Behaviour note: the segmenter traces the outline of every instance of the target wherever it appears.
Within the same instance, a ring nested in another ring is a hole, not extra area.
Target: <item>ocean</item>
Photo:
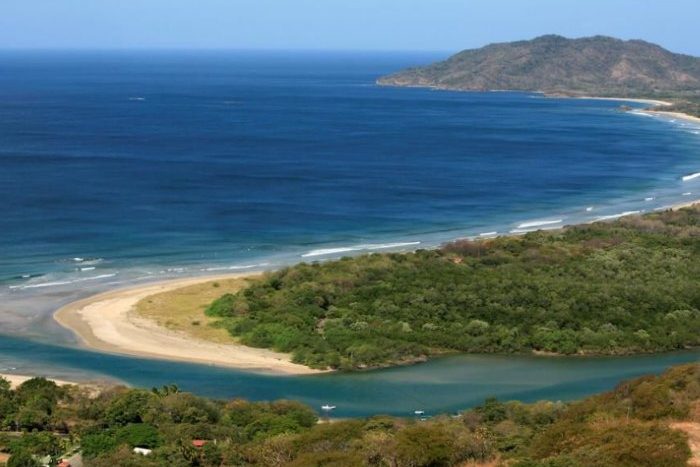
[[[451,239],[516,233],[614,217],[626,212],[647,212],[700,197],[700,178],[682,178],[700,171],[700,125],[636,112],[621,112],[617,101],[546,98],[537,94],[508,92],[470,93],[378,87],[373,82],[383,74],[442,58],[440,54],[287,52],[36,52],[0,52],[0,341],[13,349],[51,344],[75,353],[76,339],[52,321],[51,312],[64,303],[108,288],[158,279],[216,272],[270,269],[303,261],[321,261],[346,255],[433,247]],[[80,359],[62,362],[64,371],[80,371]],[[0,348],[9,366],[17,354]],[[110,375],[106,369],[92,366],[84,371]]]

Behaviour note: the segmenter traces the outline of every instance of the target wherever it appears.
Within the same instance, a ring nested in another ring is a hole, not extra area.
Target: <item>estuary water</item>
[[[349,254],[432,247],[458,237],[516,233],[649,211],[700,197],[700,136],[700,125],[636,112],[621,112],[617,101],[554,99],[526,93],[466,93],[377,87],[373,81],[382,74],[443,58],[438,54],[243,52],[140,52],[2,52],[0,63],[0,367],[97,377],[115,377],[134,384],[183,383],[184,387],[215,396],[292,397],[313,402],[337,393],[346,401],[345,413],[401,412],[410,404],[449,410],[495,393],[510,397],[572,397],[608,387],[627,375],[660,370],[677,359],[697,359],[697,354],[614,359],[553,360],[491,357],[454,357],[407,369],[307,378],[275,378],[203,367],[99,355],[77,349],[74,337],[54,324],[50,313],[62,304],[115,286],[186,275],[267,269],[303,261],[325,260]],[[415,394],[398,399],[393,391]]]

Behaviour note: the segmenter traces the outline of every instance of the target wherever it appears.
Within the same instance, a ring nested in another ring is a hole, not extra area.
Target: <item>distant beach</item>
[[[622,101],[633,102],[643,104],[661,106],[669,106],[673,105],[672,103],[667,101],[662,100],[639,98],[611,97],[582,96],[581,96],[574,97],[580,99],[594,100],[613,101]],[[560,96],[553,96],[556,97],[562,97]]]
[[[615,101],[624,101],[652,105],[658,107],[663,107],[672,106],[674,103],[666,101],[652,99],[630,98],[620,98],[598,97],[579,97],[582,99],[604,100]],[[686,113],[660,110],[645,109],[644,112],[649,114],[679,119],[696,123],[700,123],[700,118]]]
[[[656,110],[647,110],[644,112],[655,115],[662,116],[684,120],[689,121],[695,123],[700,123],[700,117],[698,117],[683,113],[679,112],[662,111]]]

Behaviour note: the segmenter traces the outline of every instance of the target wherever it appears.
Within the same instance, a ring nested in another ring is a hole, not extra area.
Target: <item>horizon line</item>
[[[328,48],[281,48],[263,47],[259,48],[253,47],[174,47],[166,46],[160,47],[156,46],[118,47],[4,47],[0,46],[0,52],[131,52],[135,51],[152,52],[308,52],[331,53],[413,53],[440,54],[453,54],[463,50],[411,49],[396,49]]]

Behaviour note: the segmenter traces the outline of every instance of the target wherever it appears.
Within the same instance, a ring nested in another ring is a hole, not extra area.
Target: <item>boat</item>
[[[425,412],[422,410],[415,410],[414,413],[416,415],[424,415]]]
[[[325,411],[330,411],[336,409],[336,406],[332,405],[326,405],[328,404],[321,406],[321,409]]]

